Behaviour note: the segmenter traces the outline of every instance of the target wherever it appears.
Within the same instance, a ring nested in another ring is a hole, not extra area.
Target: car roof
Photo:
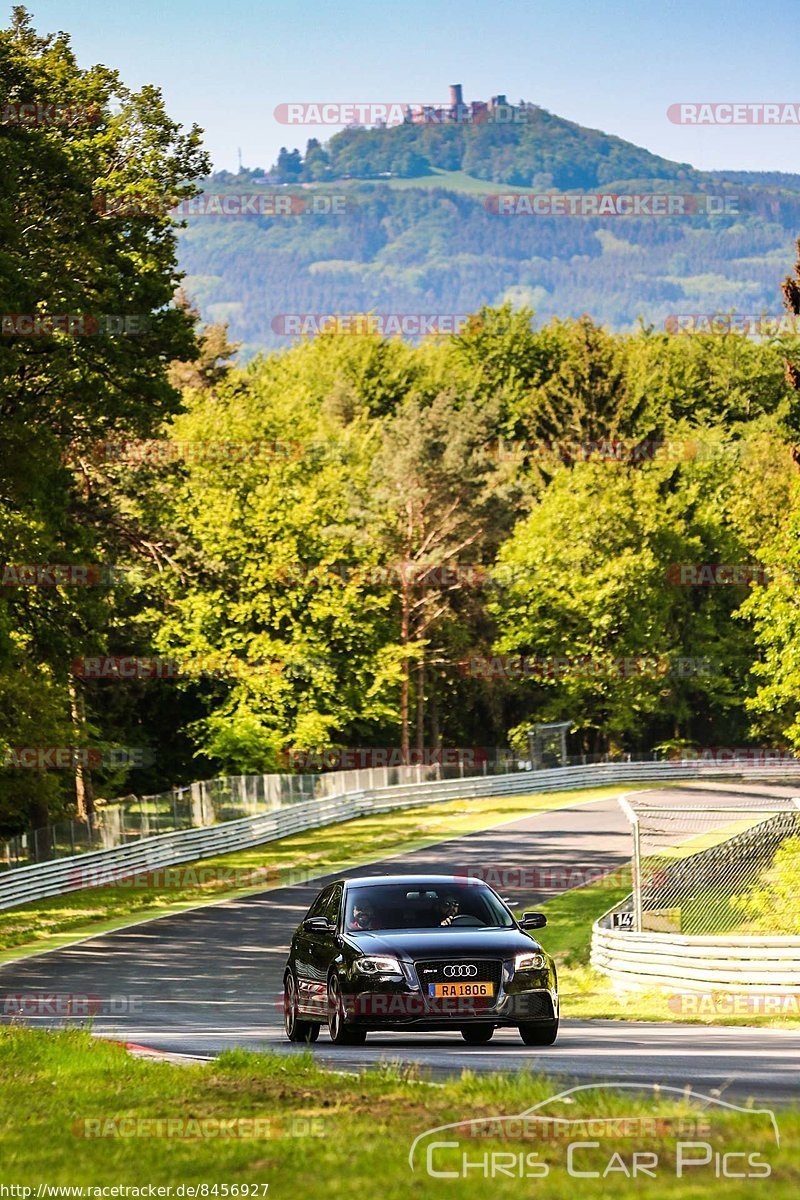
[[[399,875],[370,876],[358,877],[340,881],[349,886],[376,886],[385,884],[394,885],[412,885],[419,886],[438,885],[447,884],[456,886],[468,884],[474,885],[484,882],[478,878],[462,875],[403,874]]]

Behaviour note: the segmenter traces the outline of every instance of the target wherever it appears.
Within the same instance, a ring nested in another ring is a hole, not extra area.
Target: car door
[[[318,1001],[324,1015],[327,1015],[327,982],[330,965],[339,953],[339,943],[338,934],[343,892],[343,884],[335,884],[325,891],[325,901],[320,914],[325,917],[329,926],[327,932],[313,931],[309,933],[309,937],[311,964],[310,981],[312,985],[310,991],[315,1007]]]
[[[298,988],[298,1003],[300,1010],[306,1012],[316,1012],[319,1006],[318,956],[316,934],[307,926],[311,919],[325,916],[325,910],[331,898],[333,885],[329,885],[317,896],[295,934],[294,941],[294,964]]]

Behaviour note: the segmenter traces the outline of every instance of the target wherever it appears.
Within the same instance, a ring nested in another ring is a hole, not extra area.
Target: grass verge
[[[613,1082],[549,1105],[541,1112],[561,1120],[498,1124],[497,1118],[521,1113],[563,1090],[557,1081],[524,1072],[501,1076],[466,1073],[459,1079],[432,1087],[398,1065],[347,1076],[321,1070],[310,1055],[284,1056],[230,1052],[209,1064],[187,1065],[133,1058],[120,1047],[75,1030],[58,1033],[0,1028],[0,1140],[3,1146],[0,1180],[5,1185],[72,1187],[124,1186],[139,1187],[197,1187],[197,1196],[299,1196],[332,1200],[377,1194],[384,1200],[449,1197],[562,1196],[573,1195],[575,1172],[581,1170],[580,1195],[587,1200],[625,1192],[684,1198],[720,1194],[722,1155],[729,1152],[725,1196],[751,1196],[753,1185],[767,1177],[770,1197],[795,1197],[800,1186],[800,1112],[795,1108],[768,1111],[731,1109],[686,1094],[615,1091]],[[481,1118],[483,1123],[423,1137],[416,1145],[413,1171],[408,1156],[415,1138],[440,1126]],[[632,1179],[633,1152],[646,1155],[647,1175]],[[432,1175],[426,1168],[429,1147],[434,1141],[456,1143],[430,1150],[431,1169],[456,1175]],[[572,1176],[568,1167],[568,1144],[583,1143],[573,1151]]]

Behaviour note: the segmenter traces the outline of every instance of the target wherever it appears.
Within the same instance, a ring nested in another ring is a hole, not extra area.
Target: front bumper
[[[344,981],[343,998],[348,1023],[364,1028],[385,1029],[413,1028],[422,1030],[455,1029],[474,1023],[512,1026],[535,1021],[550,1022],[559,1017],[559,1003],[555,971],[552,965],[539,970],[514,973],[512,963],[504,963],[500,982],[493,998],[461,997],[431,997],[426,995],[412,964],[404,963],[405,979],[378,978],[367,983],[356,973]]]

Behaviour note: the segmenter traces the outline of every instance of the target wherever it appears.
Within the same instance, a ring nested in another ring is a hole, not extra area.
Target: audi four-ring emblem
[[[443,969],[444,976],[448,978],[465,977],[473,977],[477,975],[478,969],[476,965],[472,964],[456,964],[454,965],[446,965]]]

